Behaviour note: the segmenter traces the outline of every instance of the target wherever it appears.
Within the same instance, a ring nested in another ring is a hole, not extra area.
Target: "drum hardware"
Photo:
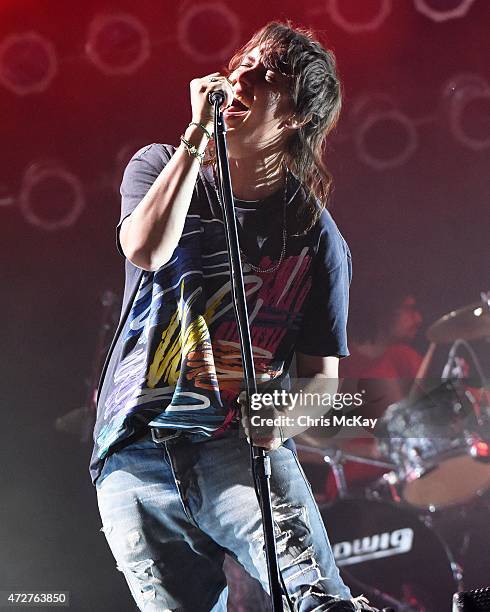
[[[464,575],[462,566],[458,563],[452,559],[451,564],[451,568],[459,589],[463,588],[464,581],[463,583],[464,578],[463,575]]]
[[[336,460],[340,463],[344,463],[347,461],[352,461],[371,466],[384,468],[388,470],[397,466],[393,463],[382,460],[343,451],[341,447],[334,447],[322,449],[300,444],[296,444],[297,450],[306,453],[311,453],[322,458],[325,463],[329,464],[332,460]],[[295,439],[301,439],[299,437]]]
[[[391,500],[399,504],[402,500],[397,490],[398,480],[396,473],[393,471],[385,473],[382,477],[382,479],[386,485],[387,485]]]
[[[356,444],[353,453],[357,456],[375,459],[379,458],[375,446],[377,442],[376,438],[373,433],[363,428],[349,428],[349,437],[344,437],[338,434],[340,428],[332,428],[336,431],[332,436],[326,435],[325,430],[317,427],[312,427],[295,437],[295,441],[304,446],[304,451],[308,454],[308,449],[315,449],[323,452],[325,448],[332,449],[341,448],[343,452],[348,452],[353,448],[352,443]]]
[[[374,467],[380,467],[385,469],[389,469],[393,467],[393,465],[380,460],[370,458],[356,455],[351,453],[347,453],[338,448],[334,449],[326,449],[323,451],[325,454],[324,460],[331,467],[337,489],[339,499],[347,497],[348,493],[348,488],[345,476],[344,467],[344,463],[348,461]]]
[[[379,605],[377,599],[371,595],[375,589],[393,599],[381,601],[381,605],[391,605],[397,610],[411,610],[419,612],[442,612],[450,609],[453,591],[462,589],[460,566],[455,562],[447,545],[431,525],[427,526],[417,510],[406,505],[383,501],[375,501],[364,498],[347,497],[319,507],[327,529],[336,561],[347,582],[356,588],[359,582],[370,586],[370,590],[361,587]]]
[[[465,339],[459,338],[454,341],[448,353],[448,358],[442,373],[442,381],[453,380],[451,379],[462,380],[468,377],[469,368],[465,360],[457,356],[457,350],[461,347],[465,348],[471,358],[473,364],[480,380],[480,384],[484,385],[485,381],[485,377],[478,358],[475,352],[469,343]]]
[[[333,474],[339,498],[345,498],[347,495],[347,486],[344,469],[342,463],[342,451],[339,449],[335,449],[331,450],[325,449],[325,454],[324,458],[325,462],[329,464]]]
[[[474,407],[476,417],[478,424],[484,431],[487,430],[487,433],[490,439],[490,429],[488,429],[490,421],[490,395],[488,386],[485,380],[482,380],[480,387],[466,387],[465,394]]]
[[[430,326],[427,332],[427,336],[430,341],[438,344],[451,343],[459,339],[472,340],[490,337],[490,292],[482,292],[480,295],[480,301],[464,307],[458,310],[447,313]]]
[[[465,361],[462,359],[457,357],[456,352],[459,347],[462,346],[468,347],[469,345],[463,339],[457,339],[452,345],[448,354],[448,358],[443,370],[441,377],[442,381],[453,379],[462,379],[467,377],[468,373],[468,368]]]
[[[346,452],[340,447],[332,447],[322,449],[296,443],[296,447],[299,452],[320,457],[331,468],[339,498],[346,498],[349,494],[349,490],[345,476],[344,463],[348,461],[389,470],[393,469],[395,465],[381,460]]]

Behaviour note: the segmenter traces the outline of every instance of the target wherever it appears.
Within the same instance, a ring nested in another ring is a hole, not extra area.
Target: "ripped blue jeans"
[[[268,583],[260,511],[253,486],[249,458],[249,445],[235,430],[223,436],[196,443],[184,437],[157,443],[148,435],[109,456],[96,483],[102,527],[119,569],[123,572],[139,610],[165,612],[169,611],[226,612],[227,586],[223,566],[224,554],[228,553],[268,590]],[[338,599],[350,599],[350,593],[340,577],[316,503],[294,452],[284,446],[269,453],[272,467],[271,490],[279,563],[285,584],[296,612],[317,612],[328,609]]]

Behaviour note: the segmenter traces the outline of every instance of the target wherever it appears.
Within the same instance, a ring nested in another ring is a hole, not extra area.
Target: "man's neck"
[[[281,157],[276,153],[258,158],[257,156],[236,158],[230,157],[230,170],[234,196],[243,200],[260,200],[264,199],[281,188],[284,183],[285,177],[285,172]]]

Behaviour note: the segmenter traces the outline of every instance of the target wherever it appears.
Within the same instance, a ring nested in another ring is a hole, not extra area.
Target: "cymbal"
[[[438,343],[450,343],[459,339],[472,340],[488,337],[490,337],[490,306],[483,300],[457,310],[447,313],[430,326],[427,332],[427,337],[431,342]]]

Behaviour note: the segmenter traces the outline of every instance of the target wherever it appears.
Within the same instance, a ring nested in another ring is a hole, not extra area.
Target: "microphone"
[[[208,99],[210,104],[213,105],[218,101],[220,106],[224,103],[225,99],[225,95],[223,91],[219,90],[218,90],[210,93],[209,92]]]

